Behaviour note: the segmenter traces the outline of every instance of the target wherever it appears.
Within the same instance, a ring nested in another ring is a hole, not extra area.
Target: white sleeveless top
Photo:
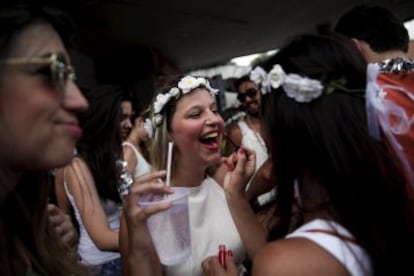
[[[242,137],[241,145],[247,148],[255,150],[256,154],[256,170],[262,166],[264,162],[268,159],[268,151],[264,141],[260,134],[251,129],[244,120],[240,120],[239,122],[238,120],[238,125],[241,131]]]
[[[218,254],[219,245],[224,244],[227,250],[232,249],[237,264],[241,263],[245,257],[245,251],[241,239],[230,212],[222,187],[214,180],[214,179],[207,177],[200,186],[188,188],[190,190],[189,205],[190,230],[192,254],[184,263],[173,266],[164,266],[165,275],[189,276],[193,275],[195,276],[202,275],[202,262],[206,257]]]
[[[78,253],[81,258],[81,262],[86,265],[94,266],[103,264],[112,260],[120,258],[120,253],[111,251],[102,251],[96,247],[94,243],[91,239],[84,225],[82,220],[78,209],[76,205],[73,197],[70,193],[66,186],[66,179],[64,182],[64,187],[69,200],[73,208],[76,219],[79,225],[80,234],[78,248]],[[107,200],[105,201],[101,201],[102,206],[106,215],[108,223],[110,229],[115,231],[119,230],[121,211],[122,206],[119,204],[111,200]]]
[[[349,238],[353,239],[353,235],[345,228],[339,224],[333,221],[319,219],[315,219],[303,225],[299,228],[285,237],[288,238],[305,238],[315,243],[327,251],[337,259],[348,271],[353,276],[369,276],[373,275],[373,272],[369,256],[363,248],[354,242],[346,240],[332,234],[320,232],[309,232],[313,230],[326,230],[331,231],[333,230],[340,235]]]
[[[127,146],[131,148],[133,151],[134,152],[137,163],[135,168],[134,177],[138,177],[151,171],[151,166],[147,161],[132,143],[126,141],[122,143],[123,146]]]
[[[256,154],[256,172],[263,164],[269,157],[268,151],[264,141],[260,134],[251,129],[244,120],[238,121],[238,125],[241,131],[242,139],[241,143],[244,147],[249,148],[255,150]],[[258,203],[262,205],[266,203],[273,198],[276,192],[276,187],[270,191],[266,193],[261,195],[257,197]],[[251,186],[251,181],[246,185],[246,191]],[[251,179],[255,178],[253,176]]]

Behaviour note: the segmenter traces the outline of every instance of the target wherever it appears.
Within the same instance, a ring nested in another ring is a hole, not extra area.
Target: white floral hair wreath
[[[282,86],[287,95],[289,97],[300,103],[307,103],[317,98],[322,94],[324,87],[319,80],[312,79],[295,74],[286,74],[280,65],[276,64],[268,74],[260,67],[256,67],[250,74],[250,79],[256,84],[261,86],[261,90],[262,94],[266,94],[270,92],[271,88],[276,89]]]
[[[146,122],[146,130],[151,138],[153,134],[153,127],[157,128],[163,121],[163,116],[161,112],[168,102],[172,99],[178,99],[182,95],[186,94],[197,88],[203,87],[213,96],[217,95],[219,90],[212,88],[209,82],[206,78],[190,76],[189,75],[182,78],[178,83],[178,87],[174,87],[170,89],[168,93],[162,94],[157,95],[154,102],[152,106],[153,110],[153,115],[151,121]]]

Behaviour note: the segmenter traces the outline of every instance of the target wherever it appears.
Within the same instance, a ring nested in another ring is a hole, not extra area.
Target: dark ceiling
[[[414,0],[379,0],[375,1],[347,0],[316,0],[312,1],[300,0],[257,0],[253,1],[233,0],[171,0],[167,1],[157,0],[107,0],[85,1],[78,0],[80,7],[74,10],[74,15],[78,24],[80,33],[79,46],[89,55],[107,55],[108,51],[117,52],[141,52],[149,51],[165,62],[181,71],[185,71],[220,63],[224,62],[234,57],[276,48],[294,34],[316,30],[318,26],[323,27],[334,23],[341,14],[355,4],[366,3],[380,4],[390,8],[396,12],[404,19],[414,18]]]

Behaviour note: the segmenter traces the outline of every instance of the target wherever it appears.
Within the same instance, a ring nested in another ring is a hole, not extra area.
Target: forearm
[[[244,245],[250,258],[253,259],[255,255],[266,243],[267,232],[263,226],[259,222],[250,205],[248,201],[244,196],[226,193],[227,200],[231,214],[238,230]]]
[[[124,269],[124,276],[134,276],[138,275],[143,276],[162,276],[162,268],[159,262],[155,252],[150,253],[137,253],[131,254],[123,258],[127,258],[126,262],[126,266]]]

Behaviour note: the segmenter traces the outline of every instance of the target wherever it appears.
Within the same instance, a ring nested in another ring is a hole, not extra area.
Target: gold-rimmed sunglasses
[[[51,53],[40,57],[21,57],[9,58],[0,60],[0,64],[9,65],[19,65],[36,64],[43,65],[41,64],[49,65],[50,73],[49,72],[52,82],[59,91],[64,94],[67,83],[70,80],[75,80],[75,75],[74,68],[70,65],[69,65],[65,56],[63,53]]]

